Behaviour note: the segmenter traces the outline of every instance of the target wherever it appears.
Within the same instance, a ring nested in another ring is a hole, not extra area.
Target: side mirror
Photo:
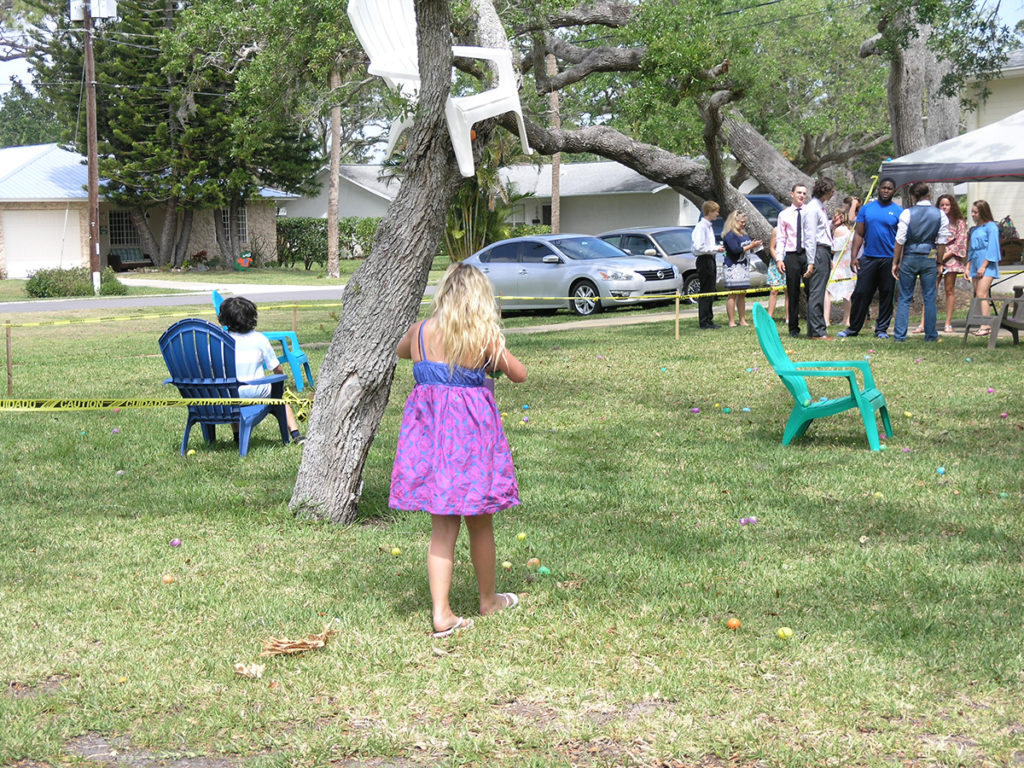
[[[554,254],[547,254],[542,257],[542,262],[548,264],[558,264],[562,263],[560,257]]]
[[[644,251],[644,256],[654,257],[658,256],[657,250],[653,248],[649,248]]]

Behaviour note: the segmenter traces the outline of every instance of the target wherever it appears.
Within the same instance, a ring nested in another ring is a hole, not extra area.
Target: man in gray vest
[[[916,281],[920,278],[924,307],[925,341],[939,341],[936,326],[936,293],[938,264],[943,264],[945,248],[949,233],[949,221],[945,214],[931,204],[929,186],[923,182],[916,182],[911,189],[911,195],[915,201],[915,205],[904,210],[899,216],[893,260],[892,275],[899,281],[899,292],[893,338],[898,342],[906,341],[909,319],[910,305]]]

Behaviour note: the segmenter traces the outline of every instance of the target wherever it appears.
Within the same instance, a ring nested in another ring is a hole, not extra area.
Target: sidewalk
[[[326,285],[264,284],[217,282],[202,282],[167,280],[155,278],[130,277],[118,275],[120,282],[127,286],[167,289],[192,293],[211,293],[214,289],[224,294],[235,295],[277,293],[286,290],[290,292],[321,292],[326,287],[338,291],[343,291],[346,285],[339,282]]]

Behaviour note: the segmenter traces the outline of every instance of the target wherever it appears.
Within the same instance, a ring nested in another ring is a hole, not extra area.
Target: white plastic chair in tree
[[[347,12],[360,43],[370,58],[369,73],[383,78],[391,89],[415,102],[420,88],[415,19],[413,0],[349,0]],[[510,112],[516,115],[523,151],[527,154],[533,153],[528,143],[510,52],[506,49],[469,46],[453,46],[453,56],[490,61],[497,73],[497,83],[493,88],[466,96],[448,96],[445,107],[445,115],[460,171],[464,177],[474,176],[474,170],[471,127],[478,121]],[[399,135],[413,123],[411,115],[393,124],[389,132],[387,155],[392,154]]]

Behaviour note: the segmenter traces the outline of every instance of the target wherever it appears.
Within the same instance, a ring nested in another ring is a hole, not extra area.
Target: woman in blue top
[[[752,241],[745,231],[746,215],[738,211],[733,211],[728,217],[723,228],[723,242],[725,251],[724,266],[725,287],[732,290],[727,299],[727,310],[730,327],[737,327],[737,313],[740,326],[747,326],[745,315],[745,291],[750,288],[750,283],[748,253],[762,246],[762,241]]]
[[[988,299],[991,285],[994,279],[999,277],[998,263],[1000,259],[999,230],[988,203],[982,199],[972,203],[971,216],[976,225],[969,233],[968,256],[968,275],[972,280],[977,298]],[[988,336],[991,330],[990,326],[980,326],[973,334],[977,336]],[[982,315],[989,315],[991,305],[985,300],[982,304]]]

